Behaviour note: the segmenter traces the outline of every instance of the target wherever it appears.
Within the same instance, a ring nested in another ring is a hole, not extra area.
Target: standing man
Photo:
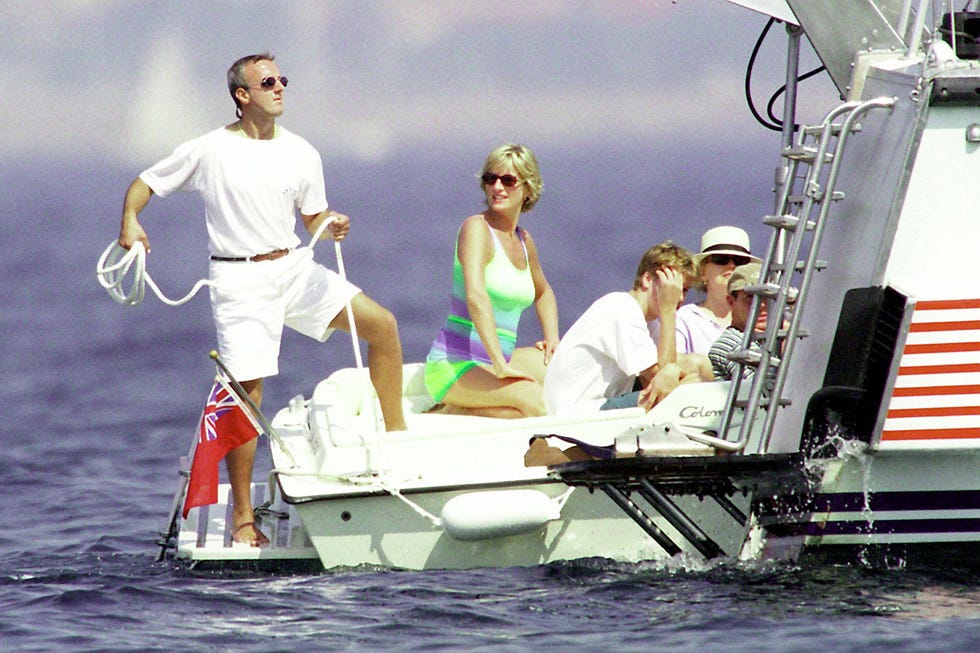
[[[703,354],[676,354],[674,327],[677,309],[694,277],[694,264],[688,251],[667,241],[652,247],[641,258],[631,291],[609,293],[595,301],[571,327],[561,340],[548,367],[544,384],[544,396],[549,415],[558,415],[640,406],[648,410],[680,383],[711,379],[710,365]],[[660,342],[655,344],[648,334],[647,322],[660,318],[662,325]],[[643,391],[632,391],[637,378],[642,382]]]
[[[143,172],[131,183],[124,200],[119,245],[128,249],[139,240],[149,253],[149,240],[137,218],[154,194],[164,197],[175,191],[197,191],[204,200],[210,251],[210,298],[221,358],[258,407],[261,403],[263,378],[277,374],[281,333],[284,325],[323,342],[334,329],[351,330],[345,307],[350,301],[359,335],[368,342],[368,367],[388,431],[405,429],[402,407],[402,353],[395,317],[337,274],[294,249],[301,243],[295,232],[297,210],[311,235],[328,218],[330,236],[339,242],[349,232],[349,217],[328,209],[321,159],[310,143],[275,123],[284,110],[283,97],[288,82],[269,53],[243,56],[227,72],[228,89],[236,106],[237,121],[178,146],[171,155]],[[228,453],[226,463],[233,496],[233,540],[259,547],[269,541],[256,526],[250,495],[256,438]]]

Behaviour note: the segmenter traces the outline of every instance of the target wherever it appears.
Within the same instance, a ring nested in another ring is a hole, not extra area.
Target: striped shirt
[[[712,365],[712,369],[716,380],[731,380],[737,372],[737,364],[729,359],[728,355],[741,349],[742,345],[743,332],[735,327],[729,325],[711,345],[707,355]],[[755,370],[746,366],[743,370],[743,378],[749,378]],[[758,343],[753,342],[749,348],[754,351],[759,349]]]

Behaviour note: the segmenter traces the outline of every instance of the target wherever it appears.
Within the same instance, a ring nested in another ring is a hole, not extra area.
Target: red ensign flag
[[[219,463],[227,453],[256,437],[259,431],[250,411],[242,406],[234,392],[220,379],[216,379],[201,419],[199,437],[195,448],[183,511],[183,518],[187,517],[189,510],[198,506],[217,503],[217,489],[219,477]]]

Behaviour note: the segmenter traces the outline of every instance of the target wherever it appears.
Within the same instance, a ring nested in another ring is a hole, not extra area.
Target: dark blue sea
[[[103,248],[116,238],[122,194],[138,170],[108,169],[72,161],[45,164],[4,161],[0,163],[0,475],[0,651],[305,651],[316,650],[659,651],[865,651],[971,651],[980,648],[980,578],[970,565],[901,559],[748,564],[677,559],[658,564],[622,564],[596,558],[533,568],[438,572],[349,569],[297,573],[293,571],[197,571],[173,562],[155,562],[158,538],[177,482],[177,460],[188,448],[214,372],[207,354],[215,343],[207,300],[202,296],[177,309],[149,296],[137,307],[120,307],[95,283],[95,263]],[[605,145],[568,151],[538,150],[546,187],[542,202],[521,221],[532,232],[558,297],[563,330],[596,296],[629,286],[638,257],[647,246],[669,238],[696,249],[701,231],[718,224],[742,224],[760,249],[768,238],[760,219],[770,208],[774,151],[686,151],[681,143]],[[352,233],[343,246],[347,273],[363,290],[397,314],[407,360],[422,359],[448,305],[450,259],[455,231],[462,218],[480,209],[480,193],[473,175],[487,152],[416,152],[379,166],[324,157],[332,206],[353,216]],[[143,219],[153,245],[147,269],[170,297],[182,296],[207,271],[202,208],[193,196],[153,200]],[[324,345],[287,335],[278,376],[267,384],[265,407],[270,413],[338,367],[354,364],[349,340],[340,333]],[[531,311],[522,326],[522,342],[532,342],[538,331]],[[332,247],[320,246],[317,259],[334,266]],[[270,460],[262,453],[255,477],[263,477]]]

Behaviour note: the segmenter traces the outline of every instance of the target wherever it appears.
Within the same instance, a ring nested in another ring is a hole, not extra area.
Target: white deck
[[[284,503],[280,496],[272,505],[269,513],[257,518],[256,523],[270,540],[270,545],[259,548],[233,542],[231,525],[231,495],[230,484],[219,485],[219,500],[217,504],[192,509],[181,524],[176,555],[177,559],[236,561],[287,560],[319,559],[318,554],[312,546],[302,525],[293,507]],[[264,483],[252,485],[253,504],[262,504],[268,497],[268,486]]]

